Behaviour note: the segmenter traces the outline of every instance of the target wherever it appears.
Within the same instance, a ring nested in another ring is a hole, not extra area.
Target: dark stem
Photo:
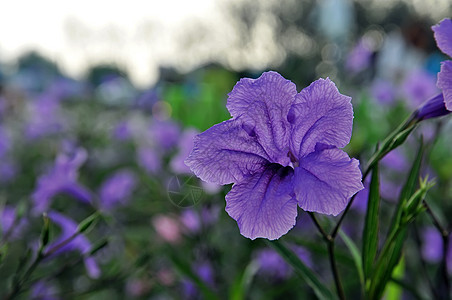
[[[336,288],[337,292],[338,295],[341,300],[345,299],[345,295],[344,292],[340,278],[334,253],[334,238],[330,235],[328,235],[324,229],[322,227],[316,218],[313,212],[308,212],[308,213],[316,227],[320,233],[327,244],[328,252],[329,259],[331,267]]]
[[[53,254],[60,249],[68,244],[76,238],[80,233],[78,231],[65,240],[51,248],[43,254],[43,249],[39,250],[35,259],[28,269],[25,272],[21,279],[18,279],[14,284],[14,286],[10,294],[9,294],[3,299],[8,300],[13,299],[21,292],[22,288],[28,280],[34,271],[41,261]]]
[[[338,295],[341,300],[346,300],[345,296],[340,279],[334,254],[334,239],[332,239],[328,241],[328,250],[330,263],[333,274],[334,279]]]
[[[322,236],[327,242],[331,240],[331,236],[329,236],[326,232],[321,226],[315,216],[313,212],[308,212],[308,213],[316,227]]]
[[[441,225],[438,218],[431,209],[427,202],[424,199],[423,204],[432,220],[434,225],[441,235],[443,244],[443,248],[442,261],[440,271],[442,279],[443,277],[444,289],[445,289],[444,294],[444,299],[450,299],[450,289],[451,287],[449,279],[448,268],[447,257],[449,245],[449,234],[448,230]]]
[[[418,229],[416,225],[416,223],[414,223],[414,235],[417,246],[416,248],[418,253],[419,259],[421,265],[421,269],[424,274],[424,276],[427,280],[427,283],[430,289],[431,294],[432,294],[435,299],[439,299],[438,291],[437,290],[433,284],[431,280],[429,274],[428,276],[427,266],[422,254],[421,247],[421,238],[420,238]]]

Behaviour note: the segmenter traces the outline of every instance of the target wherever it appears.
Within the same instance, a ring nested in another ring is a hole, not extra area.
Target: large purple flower
[[[257,79],[241,79],[229,94],[227,107],[233,118],[214,126],[195,137],[193,151],[185,162],[201,180],[222,184],[235,183],[226,197],[226,212],[237,221],[242,235],[252,239],[259,237],[277,239],[286,233],[294,226],[297,213],[297,203],[303,210],[327,214],[336,215],[343,211],[352,195],[363,188],[358,162],[339,149],[347,145],[351,137],[353,117],[351,98],[340,94],[333,82],[328,79],[319,79],[297,94],[295,84],[275,72],[267,72]]]
[[[452,19],[443,19],[440,23],[432,27],[437,44],[441,51],[451,57],[452,57]],[[441,66],[441,70],[438,74],[437,83],[438,88],[442,90],[444,97],[444,101],[447,109],[452,111],[452,60],[442,62]]]

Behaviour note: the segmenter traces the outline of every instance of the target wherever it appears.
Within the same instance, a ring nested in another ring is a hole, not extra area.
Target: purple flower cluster
[[[333,82],[328,79],[319,79],[297,94],[295,84],[275,72],[265,72],[257,79],[241,79],[229,94],[227,107],[233,118],[214,126],[197,136],[194,141],[194,149],[185,162],[197,176],[206,181],[221,184],[235,183],[226,197],[226,212],[237,221],[242,235],[251,239],[259,237],[277,239],[286,233],[294,226],[297,213],[297,205],[307,211],[336,215],[343,211],[351,196],[363,188],[361,180],[362,176],[357,159],[350,159],[347,153],[339,149],[346,146],[351,138],[353,118],[351,98],[340,94]]]

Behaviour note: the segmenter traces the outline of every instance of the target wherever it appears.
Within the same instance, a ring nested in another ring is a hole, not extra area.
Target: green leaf
[[[296,254],[295,254],[282,243],[277,240],[272,241],[267,241],[267,243],[279,253],[294,269],[298,276],[300,276],[313,290],[316,295],[319,299],[337,299],[327,287],[319,280],[317,275],[311,270],[300,260]]]
[[[39,254],[37,255],[41,255],[44,248],[48,243],[50,238],[50,220],[46,213],[44,213],[43,216],[43,227],[41,233],[40,242],[40,246],[38,252]]]
[[[241,275],[237,277],[232,286],[229,299],[234,300],[241,300],[246,299],[246,294],[249,287],[255,275],[259,268],[259,265],[254,261],[252,261],[245,269]]]
[[[407,227],[408,226],[404,226],[396,232],[391,239],[387,241],[377,262],[369,290],[369,294],[368,298],[377,300],[381,298],[388,282],[394,269],[397,265],[400,259],[404,242],[406,237]]]
[[[377,252],[378,245],[379,223],[379,208],[380,204],[379,177],[379,173],[378,162],[373,168],[372,173],[372,177],[370,185],[368,202],[363,234],[363,249],[362,258],[363,270],[366,280],[369,279],[372,273]]]
[[[375,268],[370,281],[366,286],[367,298],[372,299],[380,299],[382,296],[387,284],[390,279],[394,269],[399,262],[401,255],[408,228],[409,222],[415,215],[406,216],[407,208],[407,204],[411,198],[415,199],[420,192],[416,190],[416,185],[418,181],[424,149],[423,143],[421,139],[419,148],[408,177],[401,193],[391,225],[389,229],[387,238],[375,265]],[[420,191],[425,190],[428,186],[423,186]],[[420,212],[418,210],[416,214]]]
[[[397,300],[402,298],[402,294],[403,290],[399,285],[394,283],[391,281],[387,286],[385,294],[385,299],[390,300]],[[403,257],[400,260],[400,261],[396,267],[394,269],[392,273],[392,278],[395,279],[402,279],[405,272],[405,265]]]
[[[403,208],[411,196],[415,192],[418,181],[424,150],[423,141],[421,140],[417,154],[415,159],[411,167],[409,175],[404,185],[400,194],[398,203],[396,209],[395,214],[392,221],[388,236],[397,229],[394,227],[397,227],[403,212]]]
[[[96,212],[94,213],[83,220],[81,222],[78,226],[77,231],[77,233],[82,233],[87,232],[93,228],[97,222],[99,217],[100,217],[100,213],[98,212]]]
[[[348,237],[346,233],[341,230],[340,229],[339,234],[349,250],[351,254],[357,270],[359,276],[360,282],[362,287],[364,287],[364,277],[362,261],[362,256],[356,244]]]

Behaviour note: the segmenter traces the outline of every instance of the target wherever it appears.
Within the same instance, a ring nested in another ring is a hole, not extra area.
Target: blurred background
[[[261,240],[253,242],[240,236],[236,223],[224,210],[224,196],[230,189],[200,182],[183,163],[192,148],[193,136],[231,117],[225,107],[227,95],[241,77],[257,78],[263,71],[274,70],[296,83],[299,91],[321,76],[331,78],[343,94],[352,96],[355,115],[353,138],[346,151],[364,164],[378,143],[419,105],[438,93],[436,77],[441,61],[448,59],[436,46],[431,26],[452,15],[452,4],[450,0],[411,1],[393,0],[251,1],[241,0],[91,1],[17,0],[3,3],[0,13],[0,231],[0,296],[24,299],[207,299],[278,299],[314,297],[311,290],[293,274],[291,268]],[[437,188],[432,194],[432,207],[446,224],[450,224],[452,188],[451,122],[445,119],[423,123],[409,143],[383,160],[382,181],[383,210],[391,212],[414,153],[416,138],[421,135],[434,146],[422,173],[436,177]],[[427,219],[422,219],[411,235],[407,257],[412,259],[401,271],[401,281],[410,283],[414,288],[403,295],[409,299],[431,297],[435,284],[425,278],[435,278],[443,249],[441,238]],[[300,211],[298,224],[285,238],[301,258],[333,286],[325,249],[309,218]],[[342,245],[337,254],[347,294],[359,297],[359,282],[347,249]],[[343,230],[354,240],[359,240],[366,199],[365,195],[356,204]],[[44,248],[53,252],[29,272],[39,245],[39,237],[47,219],[41,216],[45,211],[50,221],[50,241]],[[52,247],[72,236],[80,222],[98,211],[102,215],[94,226],[56,251]],[[396,285],[387,299],[398,299],[403,293]],[[327,228],[334,218],[321,218]]]

